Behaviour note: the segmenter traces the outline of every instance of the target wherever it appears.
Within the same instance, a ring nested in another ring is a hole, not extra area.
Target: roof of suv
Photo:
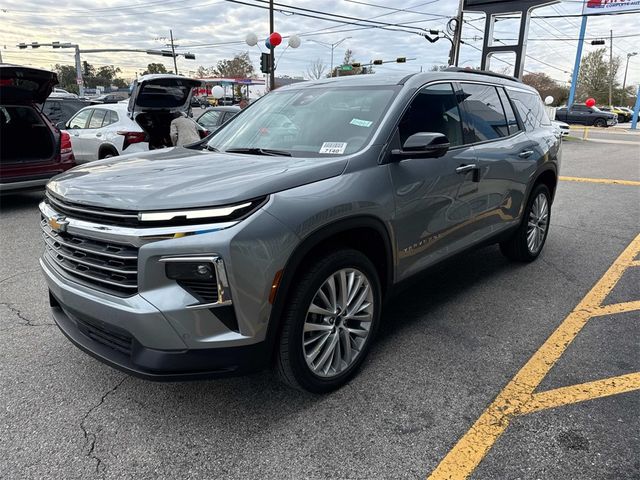
[[[281,87],[277,90],[286,90],[304,88],[311,88],[339,83],[346,86],[406,85],[413,85],[418,86],[433,80],[469,81],[478,80],[505,85],[509,85],[534,91],[532,88],[522,83],[516,78],[494,73],[452,67],[442,71],[432,72],[398,73],[367,75],[352,75],[341,77],[326,78],[298,83]]]

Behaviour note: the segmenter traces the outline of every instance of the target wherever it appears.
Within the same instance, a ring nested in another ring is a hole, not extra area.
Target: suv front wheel
[[[344,249],[328,254],[312,264],[299,279],[288,298],[277,357],[277,369],[282,380],[293,387],[317,393],[325,393],[340,387],[354,375],[366,356],[378,323],[381,309],[381,292],[380,281],[374,265],[365,255],[356,250]]]

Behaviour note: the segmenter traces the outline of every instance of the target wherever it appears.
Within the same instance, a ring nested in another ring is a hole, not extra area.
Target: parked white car
[[[129,118],[127,108],[127,102],[121,103],[89,106],[80,110],[61,127],[68,131],[71,137],[72,146],[77,163],[82,163],[94,160],[117,156],[123,154],[150,150],[147,135],[143,129],[134,121]]]

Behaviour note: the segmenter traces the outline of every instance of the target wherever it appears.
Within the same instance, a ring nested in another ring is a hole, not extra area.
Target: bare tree
[[[319,79],[323,77],[327,67],[322,60],[318,58],[313,62],[310,65],[307,70],[307,74],[310,79]]]

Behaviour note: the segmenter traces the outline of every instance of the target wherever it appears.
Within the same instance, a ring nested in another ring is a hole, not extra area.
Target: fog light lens
[[[213,280],[214,278],[213,266],[211,264],[198,262],[172,262],[166,264],[166,273],[167,277],[173,280],[187,280],[202,281]]]

